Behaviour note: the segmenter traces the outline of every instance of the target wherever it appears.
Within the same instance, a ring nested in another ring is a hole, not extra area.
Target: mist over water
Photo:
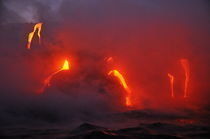
[[[123,72],[129,85],[135,97],[134,101],[136,105],[136,109],[160,109],[166,111],[189,108],[195,110],[209,112],[209,93],[210,89],[209,84],[210,58],[209,54],[210,48],[210,30],[209,1],[205,0],[172,0],[167,2],[162,0],[151,1],[143,0],[122,0],[118,1],[112,0],[34,0],[30,1],[24,0],[17,1],[13,0],[0,0],[0,7],[0,91],[0,121],[4,124],[47,123],[74,121],[90,121],[95,119],[99,115],[104,115],[108,113],[126,111],[123,107],[123,92],[120,85],[106,76],[107,70],[111,68],[116,68]],[[42,86],[43,79],[53,72],[56,71],[66,57],[69,59],[72,66],[69,72],[63,72],[53,78],[52,85],[41,96],[35,92]],[[190,68],[189,97],[187,104],[183,99],[184,91],[184,73],[179,60],[183,58],[189,59]],[[28,33],[32,31],[34,24],[38,22],[43,22],[42,37],[42,44],[39,45],[37,36],[32,42],[31,51],[26,50],[27,38]],[[175,77],[174,91],[175,97],[174,101],[170,97],[170,87],[167,73],[172,73]],[[112,56],[114,60],[114,64],[110,65],[105,62],[103,58]]]

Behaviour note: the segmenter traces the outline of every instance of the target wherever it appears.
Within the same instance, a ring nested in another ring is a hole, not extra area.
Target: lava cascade
[[[131,93],[130,89],[127,84],[124,77],[123,76],[119,71],[115,69],[116,70],[113,70],[109,71],[108,75],[112,75],[118,78],[121,84],[127,93],[125,97],[125,105],[127,106],[131,106],[131,98],[130,97]]]
[[[42,24],[44,23],[39,22],[41,23],[37,23],[34,27],[33,31],[29,33],[28,38],[27,49],[31,49],[31,43],[33,39],[34,35],[34,34],[36,31],[37,30],[38,30],[37,34],[39,39],[39,43],[41,43],[41,36]]]

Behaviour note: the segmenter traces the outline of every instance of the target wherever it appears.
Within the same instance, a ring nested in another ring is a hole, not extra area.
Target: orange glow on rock
[[[37,34],[39,38],[39,43],[41,43],[41,34],[42,24],[44,23],[37,23],[34,27],[33,31],[29,33],[28,38],[27,49],[31,49],[31,43],[33,39],[34,35],[34,34],[36,31],[37,29],[38,31],[38,33]]]
[[[169,73],[167,74],[170,80],[170,84],[171,92],[171,96],[173,99],[174,95],[174,76]]]
[[[131,106],[131,100],[130,96],[131,92],[122,74],[117,70],[111,70],[108,74],[109,76],[112,75],[118,78],[121,84],[126,91],[127,93],[125,98],[125,102],[126,106]]]
[[[184,98],[188,97],[189,96],[188,92],[189,80],[190,76],[189,61],[186,59],[181,59],[180,62],[184,70],[185,74],[185,78],[184,93]]]

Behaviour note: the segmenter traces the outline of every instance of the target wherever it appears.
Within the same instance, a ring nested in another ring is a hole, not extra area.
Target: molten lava
[[[131,106],[131,100],[130,96],[131,92],[122,74],[117,70],[111,70],[108,74],[108,75],[112,75],[118,78],[121,84],[126,91],[127,93],[125,98],[125,102],[126,106]]]
[[[44,81],[46,86],[47,84],[49,86],[50,85],[50,81],[54,75],[55,75],[61,71],[65,70],[69,70],[69,62],[66,60],[65,60],[63,65],[62,68],[57,71],[53,73]]]
[[[69,70],[69,64],[68,60],[65,60],[63,66],[61,70]]]
[[[50,86],[50,82],[53,77],[53,76],[62,71],[69,70],[69,64],[68,60],[65,60],[63,65],[62,68],[57,71],[53,73],[44,80],[44,86],[42,90],[45,90],[43,89],[47,86]],[[42,92],[42,91],[41,90],[41,92]]]
[[[190,75],[189,62],[187,59],[181,59],[180,61],[185,73],[185,79],[184,92],[184,96],[185,98],[189,96],[188,91],[188,87]]]
[[[41,34],[42,24],[44,23],[37,23],[34,27],[33,31],[29,33],[28,38],[27,49],[31,49],[31,44],[34,34],[36,31],[37,29],[38,31],[38,33],[37,34],[39,38],[39,43],[41,43]]]
[[[167,74],[170,80],[171,94],[172,99],[174,96],[174,76],[169,73]]]

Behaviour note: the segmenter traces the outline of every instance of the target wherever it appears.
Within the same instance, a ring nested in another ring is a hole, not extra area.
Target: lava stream
[[[46,86],[50,86],[50,82],[53,77],[53,76],[62,71],[69,70],[69,64],[68,60],[65,60],[63,65],[62,68],[57,71],[53,73],[44,80],[44,86],[41,90],[41,91],[38,92],[43,92],[43,90],[44,90]]]
[[[28,38],[27,49],[31,49],[31,44],[34,34],[36,31],[37,30],[38,30],[37,34],[39,38],[39,43],[41,43],[41,34],[42,24],[44,23],[37,23],[34,27],[33,31],[29,33]]]
[[[127,93],[125,98],[125,102],[126,106],[131,106],[131,100],[130,96],[131,92],[122,74],[117,70],[111,70],[108,74],[108,75],[112,75],[118,78],[121,84],[126,91]]]
[[[171,94],[172,99],[174,96],[174,76],[169,73],[167,74],[170,80]]]
[[[187,59],[181,59],[180,61],[185,73],[185,79],[184,92],[184,96],[185,98],[189,96],[188,91],[188,87],[190,75],[189,62]]]

